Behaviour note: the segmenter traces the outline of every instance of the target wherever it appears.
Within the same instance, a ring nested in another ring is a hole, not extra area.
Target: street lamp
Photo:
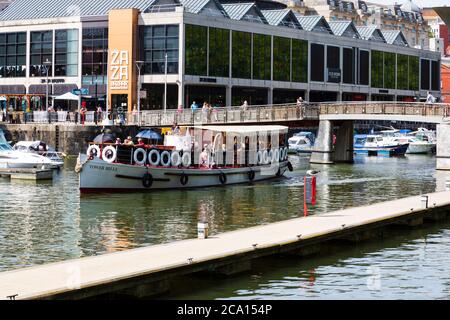
[[[138,70],[137,87],[137,106],[138,117],[137,119],[139,125],[140,123],[140,101],[141,79],[141,67],[144,63],[144,61],[136,61],[136,66]]]
[[[48,57],[43,63],[44,66],[46,71],[46,109],[45,111],[49,110],[48,109],[48,81],[48,74],[49,68],[52,64],[51,61],[48,60]]]

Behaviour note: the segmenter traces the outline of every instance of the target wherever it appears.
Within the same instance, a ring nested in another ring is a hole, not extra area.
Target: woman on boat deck
[[[134,146],[139,147],[145,147],[145,143],[144,143],[142,138],[139,138],[138,141],[138,143]]]
[[[128,135],[127,139],[124,140],[124,145],[134,145],[133,141],[130,135],[129,137]]]
[[[202,148],[202,152],[200,154],[200,166],[203,167],[208,167],[208,159],[207,146],[205,143],[203,150]]]

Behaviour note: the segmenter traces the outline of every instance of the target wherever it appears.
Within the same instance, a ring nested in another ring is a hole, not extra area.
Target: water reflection
[[[196,237],[198,220],[207,216],[211,234],[303,216],[303,176],[309,167],[308,158],[293,156],[291,160],[295,168],[294,172],[288,172],[285,177],[260,183],[189,190],[157,191],[148,193],[87,195],[80,198],[78,187],[78,176],[72,171],[76,160],[66,163],[65,169],[56,174],[53,182],[32,184],[0,178],[0,270],[15,268],[36,264],[110,252],[189,238]],[[310,215],[348,207],[361,205],[442,189],[449,173],[434,170],[435,158],[426,156],[408,156],[403,158],[356,157],[354,165],[315,165],[314,169],[321,171],[317,178],[317,205],[309,209]]]

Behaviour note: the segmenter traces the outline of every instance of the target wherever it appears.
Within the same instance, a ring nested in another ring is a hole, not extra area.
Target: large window
[[[408,90],[409,83],[408,82],[408,56],[406,55],[398,54],[397,57],[397,89],[404,90]]]
[[[383,88],[383,71],[384,67],[383,58],[383,52],[374,50],[371,53],[371,87],[379,88]]]
[[[228,77],[229,75],[229,30],[223,29],[213,28],[209,28],[209,76],[218,77]]]
[[[439,61],[432,61],[431,64],[431,90],[438,91],[440,90],[440,66]]]
[[[430,88],[430,61],[426,59],[421,59],[421,89],[424,90],[429,90]]]
[[[250,79],[251,77],[252,48],[252,34],[247,32],[233,31],[233,43],[232,66],[232,74],[233,78],[239,78]]]
[[[419,62],[419,57],[413,56],[409,56],[409,67],[408,71],[409,75],[408,79],[409,85],[409,90],[415,90],[415,91],[419,90]]]
[[[242,78],[251,79],[251,33],[232,31],[232,76],[235,78]]]
[[[306,83],[308,80],[308,42],[306,41],[293,39],[292,42],[292,82],[301,82]]]
[[[46,66],[43,62],[48,61],[52,62],[52,56],[53,46],[52,42],[53,36],[53,31],[39,31],[35,32],[31,32],[30,55],[30,76],[35,76],[42,77],[46,76],[48,66],[48,75],[52,77],[52,65]]]
[[[340,49],[339,47],[331,46],[327,46],[327,82],[339,83],[341,82],[340,67]]]
[[[106,84],[108,53],[108,28],[88,28],[83,30],[82,53],[82,66],[83,84]]]
[[[391,89],[395,89],[395,80],[396,76],[395,72],[396,60],[396,54],[394,53],[384,52],[384,87],[387,88]]]
[[[55,30],[55,76],[78,76],[78,29],[71,29],[69,30]]]
[[[185,29],[185,73],[189,75],[200,75],[207,76],[207,27],[186,24]]]
[[[324,46],[319,44],[311,44],[311,63],[310,61],[311,69],[311,81],[318,81],[323,82],[324,80]]]
[[[257,34],[253,34],[253,79],[267,80],[271,80],[271,36],[267,35]]]
[[[350,84],[355,84],[355,63],[356,59],[355,54],[355,50],[352,48],[343,48],[343,83]]]
[[[273,80],[278,81],[290,81],[290,67],[291,63],[290,59],[291,49],[290,47],[291,43],[291,39],[287,38],[277,37],[273,37],[273,52],[274,50],[273,59]]]
[[[0,33],[0,77],[26,77],[26,35],[25,31],[20,33]]]
[[[364,85],[368,85],[369,83],[369,53],[370,52],[361,50],[360,52],[359,50],[359,84]]]
[[[167,53],[167,74],[178,74],[178,59],[179,37],[179,30],[178,25],[158,25],[154,26],[143,26],[143,52],[141,51],[142,60],[144,61],[144,65],[143,74],[165,74],[166,60],[165,56]]]

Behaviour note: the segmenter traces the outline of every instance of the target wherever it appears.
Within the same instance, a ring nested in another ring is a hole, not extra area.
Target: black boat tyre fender
[[[221,184],[225,184],[227,182],[227,178],[225,174],[226,173],[221,172],[219,175],[219,182],[220,180]]]
[[[253,181],[255,177],[255,172],[252,170],[251,169],[248,173],[248,179],[251,181]]]
[[[146,172],[148,173],[145,173],[142,179],[142,183],[145,188],[150,188],[152,186],[153,182],[153,177],[150,173]]]
[[[288,161],[287,166],[289,171],[292,172],[293,171],[293,167],[291,163],[291,162]]]
[[[187,184],[189,179],[189,176],[187,174],[183,173],[180,178],[180,182],[183,186]]]
[[[278,177],[282,176],[281,175],[281,168],[279,167],[277,172],[276,175]]]

